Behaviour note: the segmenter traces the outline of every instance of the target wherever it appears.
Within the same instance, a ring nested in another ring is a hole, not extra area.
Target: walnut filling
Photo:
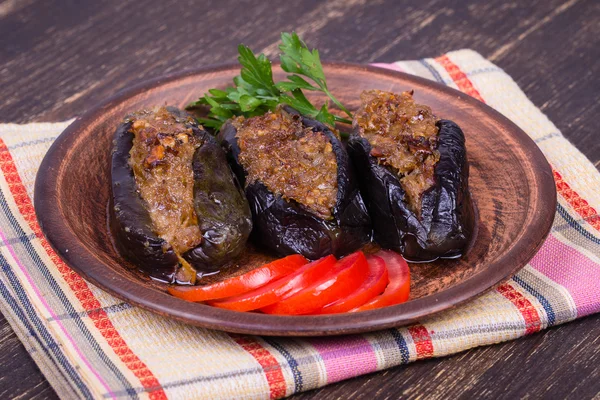
[[[401,184],[405,191],[409,208],[419,216],[421,212],[421,198],[423,193],[435,184],[434,169],[440,157],[437,147],[438,135],[437,119],[429,106],[416,104],[412,96],[412,91],[398,94],[376,90],[371,90],[361,93],[361,106],[355,115],[353,123],[360,136],[366,139],[371,145],[371,155],[377,158],[378,162],[391,167],[397,172]]]
[[[239,118],[234,122],[237,129],[237,137],[240,150],[239,161],[247,172],[247,183],[262,182],[270,191],[287,199],[294,200],[319,217],[325,219],[331,219],[337,196],[337,161],[330,142],[322,132],[315,132],[310,128],[305,128],[299,117],[293,116],[278,108],[278,111],[247,119]]]
[[[185,124],[193,120],[180,120],[163,107],[155,111],[143,111],[132,114],[131,118],[134,137],[129,163],[133,170],[139,193],[146,205],[152,221],[154,232],[172,246],[174,251],[179,255],[201,243],[202,237],[193,203],[193,188],[194,184],[192,164],[193,155],[201,142]],[[188,264],[181,262],[184,267]]]

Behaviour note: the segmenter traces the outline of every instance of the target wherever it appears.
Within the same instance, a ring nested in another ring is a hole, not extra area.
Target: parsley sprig
[[[198,119],[204,126],[219,130],[225,121],[235,116],[253,117],[274,110],[278,104],[286,103],[303,114],[333,127],[336,122],[351,123],[352,113],[331,94],[328,88],[318,50],[310,50],[297,34],[285,32],[281,34],[280,54],[281,68],[289,74],[286,80],[274,83],[271,62],[263,53],[257,56],[245,45],[238,45],[238,60],[241,66],[241,73],[233,79],[234,85],[223,90],[211,89],[197,101],[187,107],[209,106],[207,118]],[[303,90],[320,91],[327,95],[335,105],[347,115],[349,119],[334,115],[328,109],[328,101],[318,110],[304,95]],[[304,78],[310,79],[311,83]]]

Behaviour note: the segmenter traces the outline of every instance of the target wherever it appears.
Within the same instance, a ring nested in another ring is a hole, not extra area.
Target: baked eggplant
[[[357,171],[362,192],[373,223],[375,241],[383,247],[401,252],[407,260],[417,262],[432,261],[439,258],[456,258],[462,255],[472,236],[474,224],[474,212],[468,187],[469,169],[464,134],[458,125],[448,120],[437,120],[429,107],[415,103],[410,92],[398,94],[373,90],[361,94],[362,106],[355,114],[353,123],[354,129],[348,144],[348,150]]]
[[[276,111],[248,119],[238,118],[227,122],[220,131],[219,138],[227,152],[233,170],[244,187],[252,212],[254,227],[251,237],[255,243],[282,256],[295,253],[301,254],[309,259],[316,259],[329,254],[340,257],[354,251],[371,240],[372,233],[371,222],[357,184],[347,152],[337,136],[324,124],[301,115],[289,107],[279,107]]]
[[[220,266],[238,256],[245,246],[252,228],[250,209],[237,179],[228,166],[225,154],[213,136],[200,127],[189,115],[174,107],[163,107],[155,111],[142,111],[131,114],[116,130],[111,170],[112,192],[111,228],[118,251],[153,278],[171,283],[194,284],[197,275],[218,270]]]

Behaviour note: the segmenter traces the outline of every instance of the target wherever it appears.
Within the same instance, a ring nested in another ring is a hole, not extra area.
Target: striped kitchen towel
[[[509,281],[480,297],[450,311],[443,312],[416,325],[366,334],[324,338],[279,338],[236,335],[189,326],[128,305],[88,283],[67,267],[52,250],[42,235],[32,207],[34,178],[47,148],[69,123],[0,124],[0,308],[60,398],[279,398],[359,375],[426,358],[443,356],[475,347],[513,339],[600,311],[600,215],[600,175],[593,165],[565,139],[553,124],[534,106],[506,73],[473,51],[461,50],[437,58],[377,65],[429,78],[458,89],[486,103],[512,120],[533,138],[551,163],[559,196],[555,221],[550,235],[539,252],[528,265]]]

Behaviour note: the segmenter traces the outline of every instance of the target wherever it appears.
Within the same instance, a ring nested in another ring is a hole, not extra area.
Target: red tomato
[[[328,305],[315,313],[319,314],[330,314],[347,312],[354,308],[361,306],[382,293],[385,289],[389,282],[389,276],[385,261],[380,257],[371,255],[367,257],[369,269],[368,275],[366,279],[360,287],[345,297],[339,299]]]
[[[390,282],[384,292],[361,306],[350,310],[350,312],[364,311],[388,306],[405,302],[408,299],[410,290],[410,272],[407,264],[401,255],[392,251],[382,250],[375,254],[384,260],[389,273],[389,278]]]
[[[286,295],[278,302],[260,309],[267,314],[293,315],[306,314],[316,311],[338,299],[346,296],[354,291],[363,283],[367,276],[369,271],[367,260],[362,252],[358,251],[339,260],[334,267],[319,279],[311,282],[301,290],[296,293]]]
[[[290,274],[308,262],[302,255],[294,254],[274,261],[239,276],[233,277],[210,285],[202,286],[172,286],[168,288],[168,292],[174,296],[188,301],[197,302],[217,299],[234,296],[244,293],[264,285],[277,279]]]
[[[298,291],[316,281],[330,270],[336,263],[336,258],[332,255],[331,255],[312,262],[301,267],[294,272],[270,283],[253,290],[240,295],[210,302],[207,304],[222,308],[239,311],[249,311],[264,307],[277,302],[285,296]]]

